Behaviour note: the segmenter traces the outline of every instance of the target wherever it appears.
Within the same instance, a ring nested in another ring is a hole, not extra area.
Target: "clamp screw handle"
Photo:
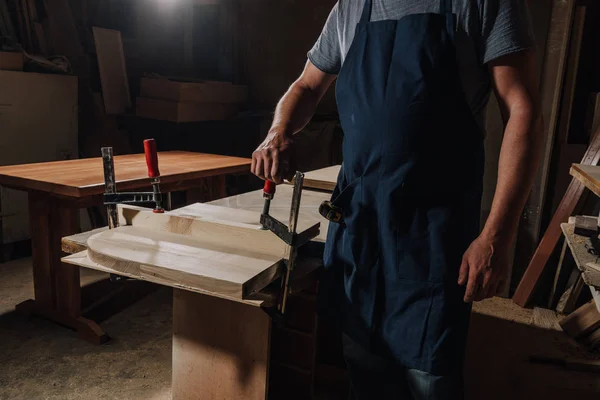
[[[160,173],[158,163],[158,159],[156,143],[154,139],[148,139],[144,141],[144,148],[146,161],[148,169],[148,174],[149,178],[156,178],[160,177]]]
[[[276,184],[271,181],[267,180],[266,179],[264,186],[263,193],[264,191],[264,197],[272,199],[274,196],[276,192]]]

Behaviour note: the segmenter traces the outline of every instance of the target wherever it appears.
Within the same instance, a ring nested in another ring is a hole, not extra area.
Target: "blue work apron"
[[[441,14],[428,13],[409,15],[398,20],[370,21],[372,0],[367,0],[355,36],[337,80],[337,102],[344,135],[342,168],[332,199],[333,204],[343,209],[343,223],[330,225],[324,256],[325,271],[320,288],[320,309],[338,319],[344,332],[353,340],[375,354],[392,360],[403,366],[437,375],[446,375],[461,367],[471,306],[463,302],[464,288],[457,284],[462,255],[478,234],[484,160],[483,137],[462,91],[454,45],[455,23],[451,0],[440,0]]]

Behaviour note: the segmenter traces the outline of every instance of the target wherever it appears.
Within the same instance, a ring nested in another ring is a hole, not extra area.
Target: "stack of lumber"
[[[223,120],[233,117],[238,113],[240,105],[247,100],[247,87],[226,82],[204,81],[182,78],[165,78],[143,77],[141,81],[140,96],[136,102],[136,115],[140,117],[176,122],[190,122],[216,120]]]

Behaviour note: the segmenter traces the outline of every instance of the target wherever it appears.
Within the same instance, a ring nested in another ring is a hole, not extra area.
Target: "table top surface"
[[[329,221],[322,217],[319,212],[319,207],[323,201],[330,200],[331,194],[327,193],[314,191],[305,189],[302,193],[299,220],[308,224],[321,223],[320,234],[313,240],[318,242],[325,243],[328,229]],[[229,208],[240,209],[254,213],[249,215],[261,215],[264,205],[263,190],[258,190],[210,202],[210,204]],[[293,192],[293,187],[288,185],[279,185],[275,196],[271,203],[269,214],[288,226],[291,208],[291,204]],[[189,214],[194,215],[196,206],[193,204],[174,211],[174,213],[181,215]],[[259,222],[255,216],[253,220],[237,221],[249,224],[258,224]],[[226,215],[222,218],[227,220]]]
[[[589,165],[579,164],[573,164],[571,168],[570,173],[574,178],[578,180],[598,196],[600,196],[600,166]]]
[[[104,193],[104,175],[102,159],[98,158],[81,159],[31,164],[6,166],[0,167],[0,184],[14,189],[30,191],[39,191],[57,195],[78,198]],[[191,180],[232,173],[250,172],[251,159],[218,155],[188,152],[173,151],[158,153],[161,183],[171,183]],[[144,154],[114,156],[116,184],[119,191],[136,189],[149,186],[148,173]]]

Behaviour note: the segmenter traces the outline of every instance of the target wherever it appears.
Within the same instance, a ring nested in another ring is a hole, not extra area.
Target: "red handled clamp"
[[[145,157],[148,169],[148,175],[151,180],[151,184],[153,188],[152,192],[117,193],[116,189],[116,185],[114,165],[113,149],[109,147],[102,148],[102,154],[104,170],[105,184],[104,204],[107,206],[110,228],[118,227],[117,204],[141,204],[154,203],[154,213],[163,213],[162,200],[162,196],[159,185],[160,181],[160,174],[158,164],[158,157],[155,139],[149,139],[144,141]]]
[[[270,207],[271,200],[273,199],[276,192],[276,183],[266,180],[264,185],[263,192],[263,196],[265,200],[263,211],[262,215],[269,215]],[[262,229],[267,230],[268,228],[262,223]]]

